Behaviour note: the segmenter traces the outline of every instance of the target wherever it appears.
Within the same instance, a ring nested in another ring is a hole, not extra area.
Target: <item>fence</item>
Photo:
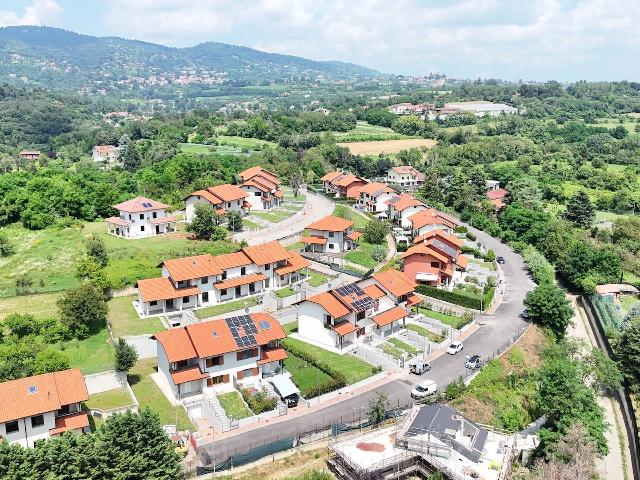
[[[127,411],[137,412],[139,407],[139,403],[127,381],[125,372],[117,372],[111,370],[109,371],[101,372],[84,376],[88,392],[91,395],[112,390],[123,389],[128,395],[131,400],[131,404],[108,409],[91,408],[91,414],[103,420],[117,413],[123,413]]]

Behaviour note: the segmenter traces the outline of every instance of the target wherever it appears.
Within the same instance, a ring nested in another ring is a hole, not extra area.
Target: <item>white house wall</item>
[[[10,443],[16,443],[21,445],[24,447],[33,447],[35,442],[42,439],[47,439],[50,437],[49,430],[55,428],[55,412],[47,412],[43,414],[44,420],[44,425],[37,427],[32,427],[31,422],[31,416],[23,419],[18,419],[19,431],[7,434],[6,431],[6,423],[0,423],[0,437],[6,440]]]
[[[306,338],[316,343],[332,348],[336,347],[336,340],[337,334],[331,330],[324,327],[324,319],[327,312],[319,305],[309,301],[305,301],[298,305],[298,335],[302,338]]]

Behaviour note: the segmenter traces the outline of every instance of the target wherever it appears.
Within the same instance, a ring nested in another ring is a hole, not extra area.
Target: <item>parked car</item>
[[[414,386],[411,392],[411,398],[418,400],[423,400],[436,394],[437,390],[437,384],[432,380],[426,380],[422,381]]]
[[[505,264],[506,262],[506,261],[503,256],[499,256],[496,258],[496,262],[500,264]]]
[[[453,341],[449,346],[446,352],[448,354],[454,355],[463,350],[463,343],[459,341]]]
[[[529,313],[527,308],[526,308],[522,311],[521,316],[521,317],[525,319],[529,319]]]
[[[426,362],[421,359],[416,358],[411,360],[409,364],[409,372],[417,375],[421,375],[427,371],[431,370],[431,366]]]
[[[482,360],[480,356],[476,354],[473,355],[469,356],[468,355],[467,359],[465,363],[465,367],[474,370],[480,368],[482,364]]]

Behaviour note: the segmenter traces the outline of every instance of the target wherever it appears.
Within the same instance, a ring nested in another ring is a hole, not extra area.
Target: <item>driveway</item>
[[[265,228],[254,231],[247,231],[238,233],[232,236],[234,241],[239,242],[245,240],[250,246],[275,240],[279,240],[303,232],[308,225],[328,215],[332,214],[335,207],[334,203],[325,197],[306,190],[306,201],[301,216],[297,212],[289,218],[285,219],[280,222],[272,224]]]

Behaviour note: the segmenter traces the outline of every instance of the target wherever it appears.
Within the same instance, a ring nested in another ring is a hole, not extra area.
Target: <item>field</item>
[[[108,301],[108,321],[111,326],[113,336],[116,337],[131,335],[138,335],[158,332],[164,330],[162,323],[157,317],[144,319],[139,318],[132,304],[133,300],[137,299],[137,296],[126,296],[124,297],[115,297]]]
[[[391,128],[369,124],[365,121],[357,121],[356,128],[353,129],[346,132],[332,132],[338,141],[345,142],[350,142],[373,141],[399,139],[410,138],[391,129]]]
[[[185,153],[204,154],[213,153],[227,155],[243,155],[247,156],[256,151],[260,150],[265,146],[275,146],[272,142],[251,138],[247,138],[221,135],[217,137],[218,145],[210,145],[191,143],[179,143],[181,151]]]
[[[127,406],[133,404],[133,400],[132,399],[126,390],[120,388],[111,390],[91,395],[85,405],[90,409],[110,410],[114,408]]]
[[[112,369],[114,362],[114,350],[107,329],[103,328],[99,332],[95,333],[83,340],[76,340],[76,339],[61,343],[57,347],[63,350],[70,357],[70,366],[73,368],[79,368],[83,374],[90,374]]]
[[[309,389],[315,386],[330,380],[330,376],[325,373],[314,366],[309,364],[304,360],[289,353],[287,359],[284,360],[284,364],[287,371],[292,374],[293,380],[304,396]]]
[[[230,418],[238,420],[244,418],[251,416],[252,412],[247,408],[238,392],[234,390],[234,391],[218,395],[217,397],[226,415]]]
[[[23,296],[17,296],[4,298],[0,298],[0,321],[11,313],[19,313],[30,314],[38,318],[47,318],[56,314],[57,308],[55,303],[60,293],[48,293],[42,294]]]
[[[400,140],[366,141],[358,142],[343,142],[336,144],[348,148],[351,153],[357,155],[377,155],[381,153],[397,153],[403,150],[422,147],[431,148],[435,146],[437,141],[429,139],[402,139]]]

